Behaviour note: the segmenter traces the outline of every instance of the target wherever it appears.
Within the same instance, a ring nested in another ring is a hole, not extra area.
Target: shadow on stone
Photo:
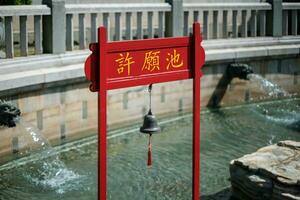
[[[232,79],[233,78],[229,76],[227,72],[226,71],[220,79],[211,97],[208,102],[207,107],[210,108],[216,108],[220,107],[220,103],[223,98]]]
[[[248,75],[253,73],[253,71],[251,67],[246,64],[236,63],[232,63],[227,66],[227,67],[223,75],[220,79],[207,105],[208,108],[216,108],[220,107],[220,103],[224,96],[227,90],[228,86],[231,82],[233,78],[237,78],[245,80],[249,80]]]

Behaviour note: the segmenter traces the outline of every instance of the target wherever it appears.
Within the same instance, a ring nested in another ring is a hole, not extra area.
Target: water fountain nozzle
[[[20,110],[11,104],[5,102],[1,102],[0,100],[0,126],[14,127],[16,126],[16,121],[15,119],[21,114]]]
[[[248,80],[249,80],[248,75],[253,73],[253,69],[249,66],[247,64],[235,63],[231,63],[227,68],[227,72],[229,76],[229,77],[234,78],[236,77],[241,79]]]

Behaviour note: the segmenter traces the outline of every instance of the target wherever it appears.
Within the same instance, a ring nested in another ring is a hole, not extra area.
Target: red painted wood
[[[109,63],[108,70],[108,88],[113,89],[136,86],[146,84],[178,80],[189,78],[191,73],[190,65],[191,37],[179,37],[181,38],[159,39],[144,40],[125,42],[116,42],[108,43],[107,46],[108,51],[106,63]],[[146,59],[154,59],[155,57],[157,65],[149,66]],[[174,65],[174,57],[177,59]],[[125,58],[127,62],[124,62]],[[173,62],[171,62],[172,58]]]
[[[138,51],[122,51],[115,53],[108,53],[106,63],[110,63],[108,70],[108,79],[118,79],[123,78],[128,79],[146,75],[151,74],[155,74],[167,72],[171,72],[185,70],[190,68],[189,58],[190,50],[187,46],[185,47],[174,48],[152,49],[146,49]],[[180,61],[178,65],[181,67],[176,68],[171,66],[170,59],[172,55],[173,57],[174,51],[178,57],[179,56]],[[122,66],[116,61],[123,59],[127,56],[130,60],[131,65]],[[157,59],[154,66],[151,59]],[[150,59],[149,62],[145,61],[147,58]],[[122,69],[122,72],[118,71],[118,69]],[[149,56],[144,55],[148,53]],[[150,56],[154,54],[156,56]]]
[[[100,68],[99,67],[99,58],[98,43],[92,43],[89,45],[89,49],[93,52],[92,53],[86,60],[84,69],[87,80],[91,81],[90,87],[90,91],[95,92],[99,90],[99,84],[98,80],[99,80],[98,76]]]
[[[201,46],[200,25],[194,22],[193,29],[194,33],[192,37],[184,37],[131,41],[113,42],[107,43],[106,36],[106,30],[103,26],[98,29],[99,42],[90,44],[90,49],[93,53],[88,57],[85,63],[85,72],[87,79],[91,81],[90,90],[94,92],[98,90],[98,133],[99,137],[98,146],[98,200],[106,200],[107,178],[107,158],[106,151],[107,147],[106,140],[107,104],[106,100],[107,96],[107,90],[142,85],[188,79],[193,78],[193,166],[193,200],[199,199],[200,195],[200,134],[200,81],[201,73],[200,69],[204,63],[205,55],[203,48]],[[151,53],[158,52],[155,56],[159,55],[159,60],[156,56],[157,61],[155,67],[151,66],[144,67],[146,56],[150,51]],[[127,60],[127,66],[122,62]],[[130,63],[130,70],[128,70],[128,63]],[[174,61],[170,66],[170,60]]]
[[[147,85],[157,83],[173,81],[179,80],[183,80],[187,79],[192,78],[192,74],[190,70],[181,70],[183,71],[179,71],[167,73],[156,74],[150,75],[152,74],[137,77],[130,79],[123,79],[125,78],[119,79],[114,79],[108,80],[108,89],[114,89],[130,87],[142,85]]]
[[[107,182],[107,154],[106,149],[107,151],[107,146],[106,142],[107,140],[106,136],[107,130],[107,104],[106,100],[107,96],[107,82],[106,51],[106,47],[107,43],[106,38],[106,30],[103,26],[98,29],[99,44],[98,49],[99,55],[99,74],[97,75],[99,78],[98,107],[98,200],[106,200]]]
[[[108,43],[107,49],[108,53],[111,53],[123,51],[134,51],[150,49],[171,48],[182,47],[191,45],[191,37],[178,37],[174,38],[158,38],[154,39],[134,40],[129,42],[127,41],[117,41]]]
[[[193,26],[193,34],[194,44],[193,42],[194,50],[194,56],[193,54],[194,59],[193,68],[194,68],[193,91],[193,165],[192,163],[193,169],[193,188],[192,193],[193,191],[192,198],[194,200],[199,200],[200,198],[200,81],[201,73],[200,69],[204,62],[205,56],[205,54],[203,48],[201,47],[201,43],[202,39],[200,35],[200,24],[198,23],[194,23]]]

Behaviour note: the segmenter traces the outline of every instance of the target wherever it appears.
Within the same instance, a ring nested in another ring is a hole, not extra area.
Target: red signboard
[[[194,23],[193,28],[193,35],[189,37],[185,37],[165,38],[115,42],[107,42],[106,38],[106,30],[103,26],[98,29],[98,34],[99,42],[90,44],[90,49],[93,53],[88,58],[85,63],[85,72],[87,79],[91,81],[90,90],[99,92],[98,104],[99,118],[99,164],[98,168],[99,180],[99,199],[103,200],[106,199],[106,100],[107,90],[121,88],[186,79],[193,78],[193,111],[194,115],[193,122],[193,199],[199,199],[200,151],[200,80],[201,74],[200,69],[204,63],[205,58],[205,54],[201,44],[202,39],[200,33],[200,27],[199,23]]]

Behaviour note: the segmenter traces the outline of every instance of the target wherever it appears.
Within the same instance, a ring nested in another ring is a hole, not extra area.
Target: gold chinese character
[[[118,67],[117,70],[118,74],[120,74],[124,72],[124,68],[127,68],[127,75],[130,75],[130,68],[133,63],[134,63],[136,62],[132,60],[133,58],[134,57],[129,57],[129,53],[127,51],[126,54],[120,53],[120,58],[119,58],[114,61],[118,63]]]
[[[146,53],[145,54],[144,63],[142,69],[143,70],[154,71],[155,69],[159,70],[160,69],[159,66],[159,55],[160,51],[156,51],[156,52],[151,51]]]
[[[166,58],[166,60],[168,63],[167,68],[166,66],[167,70],[169,70],[170,67],[175,68],[179,68],[183,66],[183,61],[184,60],[180,59],[180,54],[178,53],[177,52],[175,48],[173,51],[173,54],[169,53],[168,54],[168,58]]]

